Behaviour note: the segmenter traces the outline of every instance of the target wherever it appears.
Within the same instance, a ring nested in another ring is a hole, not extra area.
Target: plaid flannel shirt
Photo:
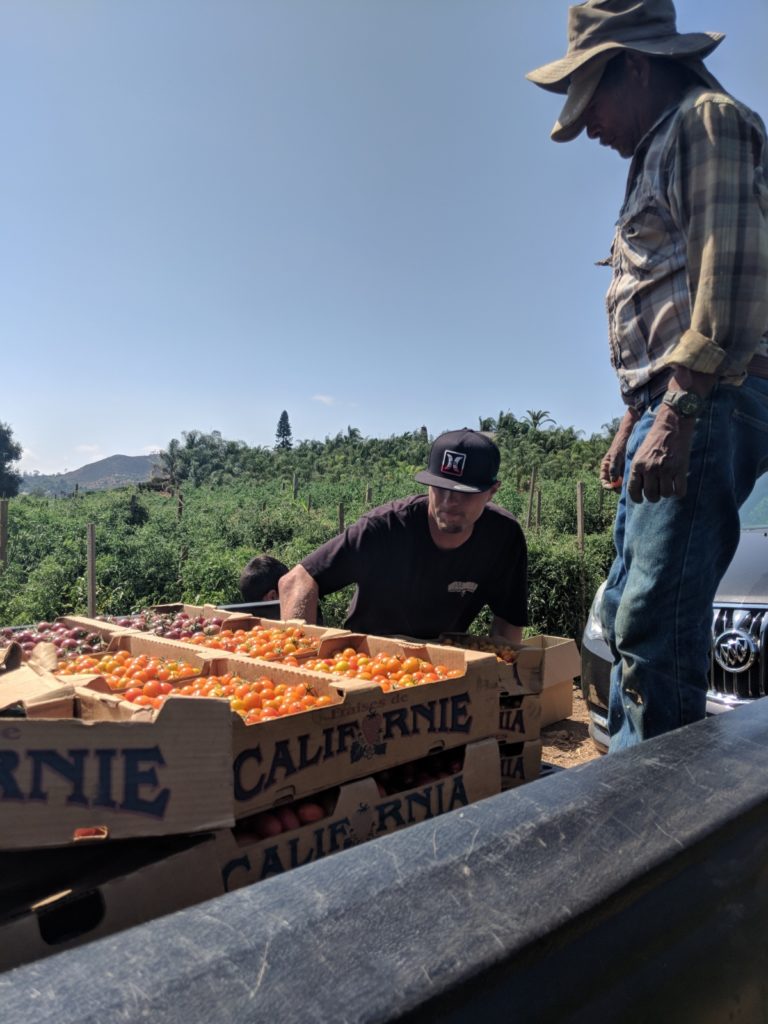
[[[606,298],[612,363],[617,372],[625,401],[632,402],[632,395],[673,363],[739,383],[753,354],[768,354],[768,146],[762,119],[728,95],[698,87],[688,93],[679,105],[664,113],[640,144],[631,164],[625,200],[617,224],[611,255],[613,278]]]

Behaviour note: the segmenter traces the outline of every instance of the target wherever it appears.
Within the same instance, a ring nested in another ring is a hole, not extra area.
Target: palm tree
[[[621,417],[614,417],[612,420],[601,425],[602,432],[602,436],[609,440],[612,440],[621,425]]]
[[[184,474],[183,474],[180,442],[174,438],[169,442],[168,449],[159,453],[159,464],[161,468],[161,478],[172,488],[176,488]]]
[[[523,419],[530,423],[533,430],[539,430],[543,423],[556,423],[550,415],[548,410],[526,410],[526,417]]]

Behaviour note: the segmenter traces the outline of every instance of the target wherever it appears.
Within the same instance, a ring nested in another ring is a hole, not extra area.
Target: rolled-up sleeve
[[[758,118],[751,122],[730,98],[705,94],[685,115],[671,155],[670,200],[671,210],[686,240],[692,322],[664,362],[723,377],[739,377],[768,330],[768,186],[766,182],[766,139]]]

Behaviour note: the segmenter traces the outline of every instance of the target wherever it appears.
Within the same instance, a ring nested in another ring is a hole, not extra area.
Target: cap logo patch
[[[455,452],[450,450],[446,450],[443,455],[441,467],[441,473],[459,477],[463,476],[467,454]]]

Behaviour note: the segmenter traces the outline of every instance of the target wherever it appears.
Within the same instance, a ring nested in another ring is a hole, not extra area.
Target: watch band
[[[674,409],[679,416],[686,418],[695,418],[699,416],[704,409],[705,399],[693,391],[675,390],[668,390],[664,393],[662,402]]]

